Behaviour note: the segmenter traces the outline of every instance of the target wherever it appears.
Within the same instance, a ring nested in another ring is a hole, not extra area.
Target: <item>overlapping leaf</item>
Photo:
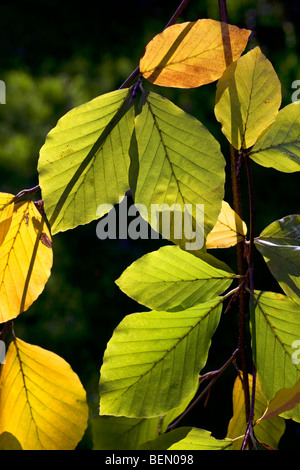
[[[103,204],[114,204],[119,202],[119,197],[123,196],[128,189],[129,147],[134,123],[133,108],[129,103],[130,99],[130,89],[123,89],[102,95],[85,104],[73,109],[60,119],[55,128],[50,131],[40,152],[38,167],[40,184],[45,207],[45,211],[51,226],[52,234],[73,228],[81,224],[85,224],[102,216],[108,211],[103,205],[103,211],[97,207]]]
[[[256,246],[264,258],[272,274],[276,279],[285,293],[300,305],[300,215],[295,214],[283,218],[274,222],[267,227],[263,231],[255,241]]]
[[[256,47],[249,52],[241,57],[227,68],[217,84],[215,112],[216,118],[222,125],[222,130],[225,136],[235,149],[246,149],[252,146],[260,136],[276,118],[281,102],[281,86],[277,75],[268,59],[262,53],[259,47]]]
[[[234,384],[233,391],[233,416],[228,424],[227,437],[232,439],[240,437],[241,438],[235,440],[232,447],[232,450],[240,450],[246,429],[245,404],[243,386],[241,378],[237,377]],[[274,449],[277,449],[280,440],[285,430],[285,423],[283,418],[276,417],[268,421],[261,422],[255,425],[254,432],[258,441],[269,446]],[[266,399],[262,395],[256,382],[255,397],[254,421],[261,417],[267,405]],[[248,375],[249,382],[250,398],[252,395],[252,376]]]
[[[275,168],[277,170],[288,173],[293,172],[300,171],[300,109],[299,102],[295,102],[286,106],[280,110],[275,121],[256,143],[250,153],[251,159],[262,166]]]
[[[156,439],[141,446],[141,449],[146,450],[179,450],[183,451],[188,450],[208,450],[212,451],[219,450],[232,450],[233,439],[227,438],[220,440],[213,437],[210,432],[202,429],[187,427],[180,427],[161,436]],[[181,457],[187,457],[185,454]],[[188,460],[186,460],[186,464],[188,464]]]
[[[202,124],[169,101],[151,92],[144,92],[141,111],[136,118],[135,127],[138,153],[133,160],[131,182],[135,203],[142,204],[147,213],[140,213],[152,226],[155,230],[160,231],[161,227],[156,218],[150,217],[156,204],[160,208],[163,204],[170,208],[174,205],[178,210],[179,220],[174,216],[173,226],[170,232],[170,237],[163,235],[188,249],[187,243],[192,242],[191,250],[196,250],[202,247],[204,239],[215,224],[219,215],[224,194],[225,170],[225,161],[220,149],[220,145]],[[183,222],[185,209],[191,207],[190,215],[192,220],[191,231],[186,230]],[[197,208],[203,220],[198,215]],[[181,233],[177,237],[178,229]]]
[[[50,275],[53,259],[53,254],[51,244],[51,237],[46,224],[34,203],[30,202],[22,202],[15,204],[13,214],[6,214],[10,224],[6,223],[7,219],[2,220],[3,226],[9,229],[0,248],[0,322],[5,322],[17,316],[28,308],[37,298],[41,293]]]
[[[129,418],[121,416],[98,416],[92,419],[92,427],[94,450],[134,450],[138,449],[140,445],[150,440],[154,440],[159,435],[165,432],[169,424],[183,412],[193,397],[194,397],[194,392],[181,406],[172,410],[165,415],[151,418]]]
[[[6,361],[2,368],[0,382],[0,434],[9,433],[19,442],[23,450],[73,450],[82,438],[87,425],[88,409],[86,402],[86,395],[77,375],[73,371],[68,363],[54,353],[16,339],[10,345],[7,352]]]
[[[107,346],[100,374],[100,414],[105,415],[111,415],[133,417],[152,417],[164,415],[173,409],[178,407],[198,389],[199,374],[206,362],[211,340],[219,321],[222,308],[222,299],[218,298],[183,311],[175,312],[154,311],[132,314],[124,318],[118,326]]]
[[[235,245],[244,239],[247,233],[247,227],[245,223],[239,216],[230,206],[226,201],[222,201],[222,208],[216,224],[211,232],[207,235],[206,247],[207,249],[218,248],[227,248]]]
[[[159,310],[181,310],[211,299],[224,292],[230,285],[235,276],[224,264],[223,269],[213,266],[210,262],[216,260],[207,254],[201,254],[198,258],[176,246],[165,246],[154,252],[146,254],[126,269],[116,283],[126,294],[147,307]]]
[[[163,86],[189,88],[196,87],[216,80],[220,77],[229,63],[237,59],[245,48],[251,31],[209,19],[202,19],[198,21],[172,25],[156,36],[152,40],[147,46],[145,53],[140,62],[140,70],[143,76],[152,83]]]
[[[257,370],[257,375],[261,392],[267,401],[271,400],[280,389],[293,387],[300,377],[300,365],[291,359],[294,352],[293,343],[300,338],[300,306],[284,295],[271,292],[262,292],[256,291],[251,311],[251,324],[252,346],[254,358]],[[288,413],[296,421],[300,422],[300,404]]]
[[[288,412],[300,403],[300,378],[293,387],[289,388],[284,388],[279,390],[274,397],[270,402],[261,419],[272,419],[280,414],[285,413],[285,417],[288,417]]]

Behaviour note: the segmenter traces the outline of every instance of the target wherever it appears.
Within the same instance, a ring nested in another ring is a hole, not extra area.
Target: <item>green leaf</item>
[[[294,301],[300,304],[300,216],[296,214],[287,216],[274,222],[264,229],[258,238],[255,239],[255,245],[264,258],[271,272],[287,296],[291,297]]]
[[[236,378],[233,389],[233,416],[230,421],[228,426],[227,437],[232,438],[236,438],[242,436],[233,443],[232,450],[240,450],[247,425],[245,411],[245,404],[242,379],[241,381],[242,372],[240,372],[241,375]],[[255,424],[254,433],[258,441],[268,445],[274,449],[278,448],[279,441],[285,430],[285,422],[283,418],[276,417],[268,421],[259,422]],[[268,403],[261,393],[257,382],[256,381],[254,416],[254,422],[261,417]],[[252,375],[248,374],[250,397],[252,396]]]
[[[250,158],[257,163],[265,167],[271,167],[282,172],[288,173],[293,172],[300,171],[300,109],[299,102],[295,102],[286,106],[280,110],[275,121],[267,130],[255,144],[250,153]]]
[[[300,377],[300,366],[298,361],[293,360],[293,353],[295,352],[292,344],[300,338],[300,306],[284,295],[271,292],[263,292],[255,291],[254,298],[251,309],[251,332],[254,361],[256,366],[260,390],[267,401],[271,400],[279,389],[293,387]],[[300,422],[300,405],[299,405],[289,412],[294,420]]]
[[[182,310],[212,299],[226,290],[236,276],[226,267],[219,269],[210,264],[210,255],[202,254],[197,257],[183,250],[177,246],[165,246],[154,252],[146,254],[127,268],[116,282],[120,289],[139,303],[156,310]]]
[[[129,104],[130,98],[130,89],[124,89],[102,95],[85,104],[73,109],[60,119],[55,128],[50,131],[41,150],[38,166],[39,178],[45,209],[53,234],[73,228],[81,224],[85,224],[104,215],[107,211],[106,207],[98,208],[102,204],[116,204],[129,188],[128,179],[128,170],[130,161],[129,152],[130,141],[134,124],[133,107]]]
[[[191,427],[181,427],[162,435],[156,439],[141,446],[141,449],[146,450],[219,450],[231,450],[233,441],[232,439],[227,438],[220,440],[213,438],[210,432],[205,430]],[[184,462],[188,465],[188,459]],[[188,458],[188,456],[181,456],[184,457]]]
[[[98,416],[92,419],[93,450],[135,450],[142,443],[157,437],[160,423],[160,417],[150,418],[152,419],[140,418],[130,418],[119,416]]]
[[[224,194],[225,172],[225,160],[220,150],[220,145],[204,126],[196,119],[183,111],[168,100],[152,92],[144,92],[141,102],[141,109],[136,118],[135,125],[137,149],[132,154],[131,185],[135,203],[144,205],[146,209],[141,208],[141,214],[151,225],[156,231],[161,231],[162,227],[155,217],[151,217],[155,203],[158,207],[164,204],[171,208],[174,204],[176,214],[180,216],[178,220],[174,214],[173,228],[169,236],[163,232],[163,236],[188,249],[187,244],[196,237],[182,224],[184,208],[192,219],[192,232],[198,229],[196,245],[199,241],[200,248],[195,246],[190,249],[201,249],[203,244],[203,221],[204,223],[204,239],[217,222],[220,211]],[[182,233],[177,236],[177,229]],[[190,213],[188,205],[192,206]],[[204,204],[204,217],[203,212],[202,204]]]
[[[179,406],[198,389],[199,374],[206,362],[212,337],[218,325],[222,309],[222,298],[217,298],[213,300],[183,311],[174,312],[155,311],[131,314],[125,317],[115,330],[113,335],[107,346],[100,374],[100,414],[105,415],[111,415],[133,417],[153,417],[166,414],[171,410]]]
[[[222,125],[222,131],[228,140],[235,149],[247,148],[251,147],[265,130],[276,119],[281,102],[281,86],[278,77],[271,64],[261,51],[259,47],[256,47],[249,52],[241,57],[227,68],[217,84],[215,114],[217,119]]]
[[[139,446],[148,441],[154,439],[159,435],[167,430],[168,425],[182,413],[194,396],[194,392],[181,406],[172,410],[165,415],[158,416],[153,418],[129,418],[121,416],[98,416],[92,419],[92,429],[94,450],[136,450]]]
[[[261,419],[272,419],[278,415],[281,414],[287,412],[293,408],[300,403],[300,378],[293,387],[281,389],[277,392],[275,396],[270,402]]]

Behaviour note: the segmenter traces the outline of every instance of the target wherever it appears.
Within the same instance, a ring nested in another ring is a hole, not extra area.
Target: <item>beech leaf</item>
[[[204,450],[208,451],[225,450],[232,450],[233,440],[229,438],[221,439],[217,439],[212,436],[210,432],[203,429],[188,427],[181,427],[171,431],[160,436],[156,439],[141,446],[141,449],[146,450],[173,450],[171,451],[179,450],[183,451],[192,450],[202,451]],[[185,463],[188,464],[188,459]]]
[[[259,236],[255,240],[255,245],[263,257],[270,271],[286,294],[300,305],[300,217],[297,213],[285,217],[274,222],[264,229]]]
[[[232,450],[240,450],[247,425],[246,421],[244,395],[242,379],[242,373],[240,370],[240,376],[237,377],[234,383],[232,396],[233,400],[233,415],[229,423],[226,437],[232,438],[233,439],[242,436],[233,443]],[[267,422],[260,422],[255,425],[254,432],[258,441],[268,445],[274,449],[278,448],[279,441],[285,430],[285,422],[283,418],[277,417]],[[254,419],[255,420],[261,416],[267,405],[267,401],[261,393],[257,382],[256,381],[255,396]],[[248,374],[249,390],[251,399],[252,393],[252,389],[253,379],[252,375]]]
[[[57,124],[48,134],[45,143],[41,148],[38,165],[39,179],[46,214],[50,224],[52,234],[70,229],[101,217],[108,211],[104,209],[105,204],[115,205],[129,188],[128,179],[128,170],[130,161],[129,152],[130,141],[134,123],[133,108],[130,103],[130,88],[111,92],[100,96],[71,110],[59,120]]]
[[[100,413],[104,415],[125,416],[135,418],[162,416],[180,406],[199,388],[199,374],[206,363],[212,337],[219,323],[223,299],[219,297],[186,310],[177,312],[154,311],[137,313],[126,316],[116,328],[112,337],[108,343],[100,373]]]
[[[217,84],[215,111],[216,118],[222,124],[222,130],[228,141],[232,144],[235,149],[246,149],[252,146],[266,129],[271,125],[276,118],[281,102],[281,85],[278,77],[270,61],[264,56],[259,47],[256,47],[241,57],[227,68]]]
[[[257,376],[261,392],[268,402],[273,399],[275,395],[280,389],[293,387],[300,376],[300,368],[299,361],[293,360],[294,352],[294,342],[299,340],[300,336],[300,305],[284,295],[276,293],[255,291],[251,306],[251,312],[250,319],[253,355],[254,361],[257,371]],[[298,405],[289,412],[289,417],[300,423],[300,405]]]
[[[131,185],[135,204],[141,206],[146,213],[141,212],[141,216],[151,224],[152,228],[158,232],[162,229],[157,220],[152,218],[152,211],[155,206],[179,207],[174,216],[174,223],[170,231],[170,236],[162,235],[188,250],[197,250],[202,248],[207,234],[214,226],[220,212],[224,194],[225,172],[225,159],[221,152],[220,145],[208,130],[195,118],[188,114],[168,100],[152,92],[144,92],[141,102],[141,109],[135,120],[135,129],[137,145],[136,152],[132,154]],[[191,231],[186,230],[186,226],[182,221],[186,217],[181,217],[190,206]],[[175,236],[180,228],[181,236]],[[177,223],[177,214],[180,218]]]
[[[0,380],[0,433],[10,433],[20,444],[23,450],[73,450],[82,438],[87,426],[88,408],[86,401],[86,394],[78,377],[73,371],[68,363],[54,353],[27,343],[17,338],[10,343],[6,357],[6,361],[2,368]]]
[[[206,247],[207,249],[218,248],[227,248],[235,245],[244,239],[247,233],[247,227],[245,223],[239,216],[230,206],[227,202],[223,201],[221,210],[216,224],[212,230],[207,236]]]
[[[284,413],[287,418],[286,413],[287,412],[292,409],[300,403],[300,378],[293,387],[289,388],[285,388],[278,390],[273,399],[269,403],[261,419],[269,419],[281,414]]]
[[[37,298],[41,294],[50,275],[53,259],[53,252],[51,246],[46,246],[42,240],[46,236],[51,245],[51,238],[47,225],[42,216],[32,201],[26,202],[15,203],[9,229],[0,248],[0,322],[5,322],[16,317],[21,313],[29,308],[30,306]]]
[[[170,26],[161,33],[154,37],[146,47],[146,51],[140,62],[140,71],[147,80],[157,85],[172,87],[189,88],[197,87],[214,81],[221,77],[229,62],[237,59],[245,49],[251,31],[210,19],[202,19],[194,22],[187,22]]]
[[[211,299],[222,293],[229,287],[236,276],[227,266],[217,268],[210,263],[215,260],[207,254],[202,254],[197,257],[183,250],[177,246],[165,246],[154,252],[145,255],[136,261],[124,271],[116,283],[126,294],[147,307],[159,310],[181,310]]]
[[[271,167],[279,171],[288,173],[300,171],[300,107],[299,102],[295,102],[286,106],[280,110],[275,121],[267,130],[255,144],[250,153],[250,158],[259,164],[265,167]]]

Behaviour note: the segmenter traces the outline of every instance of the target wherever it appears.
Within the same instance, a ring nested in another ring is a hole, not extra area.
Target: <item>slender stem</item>
[[[254,199],[253,182],[251,169],[249,155],[248,153],[245,153],[244,158],[247,176],[248,185],[249,203],[249,209],[250,213],[249,218],[249,251],[248,258],[249,278],[249,282],[250,290],[253,291],[254,289],[254,275],[253,270],[254,272],[253,262],[254,240]]]
[[[248,244],[249,250],[247,256],[248,265],[249,287],[250,292],[253,296],[254,286],[254,268],[253,261],[254,239],[254,199],[253,182],[251,169],[249,156],[248,152],[244,152],[244,159],[247,177],[248,188],[249,202],[249,246]],[[254,364],[253,364],[251,405],[247,421],[247,428],[242,446],[242,450],[246,449],[247,445],[252,449],[253,443],[253,431],[254,409],[255,403],[256,381],[256,370]]]
[[[175,12],[172,17],[167,24],[164,29],[165,29],[170,26],[173,25],[181,14],[182,12],[186,7],[189,2],[189,0],[182,0],[179,6]]]
[[[12,320],[7,321],[9,322],[4,323],[2,330],[0,332],[0,338],[3,342],[9,331],[12,327],[13,323],[12,324]]]
[[[245,404],[246,421],[248,422],[250,413],[250,396],[248,378],[248,372],[246,356],[246,320],[245,322],[246,304],[245,291],[241,287],[239,295],[239,340],[238,347],[240,352],[241,366],[243,374],[243,384]],[[238,159],[238,156],[236,151],[230,143],[231,180],[232,184],[233,204],[235,212],[242,218],[242,210],[240,185],[239,176],[240,169],[237,163]],[[244,260],[244,242],[239,242],[236,247],[238,274],[241,276],[239,282],[241,284],[245,275]],[[219,2],[221,21],[228,23],[227,7],[226,0],[218,0]],[[231,64],[228,62],[232,60],[232,54],[227,54],[227,58],[231,57],[228,61],[227,66]]]
[[[212,378],[210,382],[207,386],[201,393],[187,408],[180,416],[175,422],[168,427],[167,431],[170,431],[174,429],[201,400],[205,395],[209,392],[213,385],[220,376],[235,359],[239,351],[236,349],[228,360],[224,363],[222,367],[216,371],[211,372],[206,376],[212,376]]]
[[[221,21],[227,23],[228,23],[228,19],[227,10],[226,0],[218,0],[219,2],[219,6]]]
[[[164,29],[174,24],[183,11],[186,7],[189,2],[189,0],[182,0],[179,6],[167,24]],[[139,74],[140,72],[139,65],[130,75],[118,89],[122,89],[128,87],[134,80]]]

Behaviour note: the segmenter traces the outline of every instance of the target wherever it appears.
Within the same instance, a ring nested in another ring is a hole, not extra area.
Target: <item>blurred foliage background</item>
[[[0,145],[1,191],[13,193],[38,185],[37,163],[39,152],[47,134],[61,116],[71,109],[101,94],[117,89],[136,67],[147,43],[162,30],[179,4],[179,0],[113,0],[109,2],[28,1],[1,2],[0,79],[6,83],[6,104],[0,106]],[[145,309],[120,292],[114,282],[129,264],[147,252],[159,248],[164,241],[97,240],[96,222],[55,236],[53,240],[54,260],[52,274],[43,293],[33,305],[14,322],[17,336],[24,340],[55,352],[67,360],[78,374],[86,390],[92,416],[98,413],[98,392],[99,372],[105,347],[114,329],[125,315]],[[247,50],[258,44],[274,66],[282,85],[283,106],[291,102],[292,82],[300,78],[300,3],[296,0],[285,1],[253,0],[227,0],[229,22],[253,31]],[[271,169],[262,168],[253,163],[253,172],[255,192],[256,235],[271,222],[286,215],[299,212],[299,174],[283,174]],[[206,406],[202,404],[182,423],[208,429],[218,438],[224,438],[232,412],[232,387],[236,372],[232,366],[220,379],[214,387]],[[228,146],[214,117],[215,83],[191,90],[180,90],[157,87],[144,83],[145,87],[165,96],[200,120],[220,142],[225,156],[228,160]],[[222,320],[213,340],[206,371],[220,367],[231,354],[237,344],[237,312],[233,308]],[[202,18],[220,19],[217,0],[191,0],[178,22],[192,21]],[[281,291],[256,252],[255,288],[259,289]],[[280,443],[280,449],[294,449],[299,444],[300,426],[288,420],[286,432]],[[212,252],[236,270],[235,248]],[[244,221],[248,220],[248,202],[245,179],[242,174]],[[92,445],[90,426],[78,449],[90,449]],[[227,178],[226,199],[231,204],[230,177]]]

